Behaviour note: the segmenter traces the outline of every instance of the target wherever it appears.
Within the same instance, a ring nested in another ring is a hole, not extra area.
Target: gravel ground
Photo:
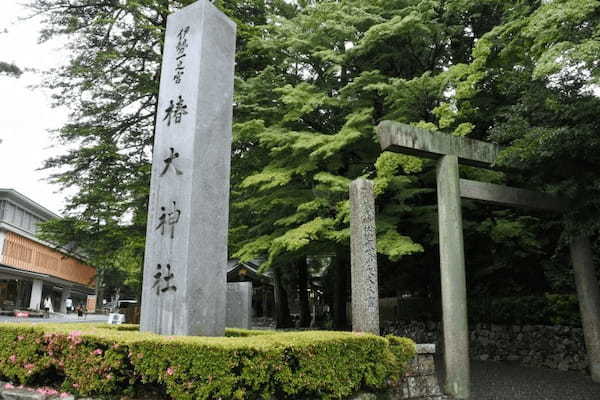
[[[600,384],[593,382],[590,377],[580,372],[570,371],[566,372],[549,369],[527,367],[512,363],[471,361],[472,385],[472,400],[600,400]]]

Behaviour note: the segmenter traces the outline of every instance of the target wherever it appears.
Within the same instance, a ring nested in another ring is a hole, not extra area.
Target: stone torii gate
[[[459,399],[468,399],[470,395],[469,336],[468,328],[464,249],[461,207],[461,197],[496,204],[542,210],[561,211],[568,205],[563,199],[544,193],[467,180],[459,179],[459,163],[484,168],[492,168],[501,149],[498,145],[472,139],[452,136],[385,120],[376,128],[382,150],[437,159],[437,187],[440,263],[443,319],[445,378],[445,393]],[[570,249],[591,376],[594,381],[600,382],[600,296],[598,283],[595,274],[589,237],[582,236],[571,239]]]

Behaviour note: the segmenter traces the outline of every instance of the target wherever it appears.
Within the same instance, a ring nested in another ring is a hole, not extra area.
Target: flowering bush
[[[0,377],[21,384],[40,386],[58,382],[60,389],[83,395],[115,395],[130,394],[134,388],[146,385],[157,387],[175,399],[269,399],[344,398],[361,389],[374,390],[385,387],[389,379],[401,374],[404,366],[414,355],[414,344],[406,339],[384,338],[371,335],[342,332],[258,332],[239,330],[228,330],[229,337],[216,338],[200,337],[166,337],[133,331],[137,327],[130,326],[47,324],[3,324],[0,328]]]
[[[127,351],[121,351],[110,342],[99,337],[84,339],[80,331],[72,331],[68,333],[56,332],[48,332],[41,330],[14,326],[0,329],[0,374],[9,379],[28,385],[43,383],[47,381],[62,381],[62,389],[85,393],[109,394],[116,391],[121,384],[128,382],[128,377],[126,373]],[[11,333],[16,333],[11,340]]]

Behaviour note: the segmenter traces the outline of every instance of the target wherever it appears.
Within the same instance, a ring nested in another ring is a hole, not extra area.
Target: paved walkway
[[[19,318],[11,316],[0,316],[0,323],[4,322],[19,323],[17,322],[32,323],[78,323],[76,322],[85,323],[92,323],[105,322],[109,319],[107,315],[99,314],[88,314],[86,318],[78,318],[76,314],[66,314],[54,313],[50,315],[50,318]]]
[[[593,382],[590,377],[580,372],[570,371],[566,372],[549,369],[527,367],[512,363],[471,361],[472,379],[472,400],[600,400],[600,384]]]

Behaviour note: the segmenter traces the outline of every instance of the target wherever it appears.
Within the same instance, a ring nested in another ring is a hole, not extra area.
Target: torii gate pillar
[[[468,327],[464,248],[458,164],[458,157],[454,155],[447,155],[440,158],[437,165],[437,191],[439,230],[440,267],[443,321],[443,332],[445,348],[444,355],[446,369],[445,392],[451,394],[458,399],[468,399],[470,394],[469,332]]]
[[[600,293],[593,263],[591,245],[588,237],[583,236],[572,239],[570,245],[570,249],[577,291],[584,335],[588,358],[588,363],[592,379],[596,382],[600,382]]]

